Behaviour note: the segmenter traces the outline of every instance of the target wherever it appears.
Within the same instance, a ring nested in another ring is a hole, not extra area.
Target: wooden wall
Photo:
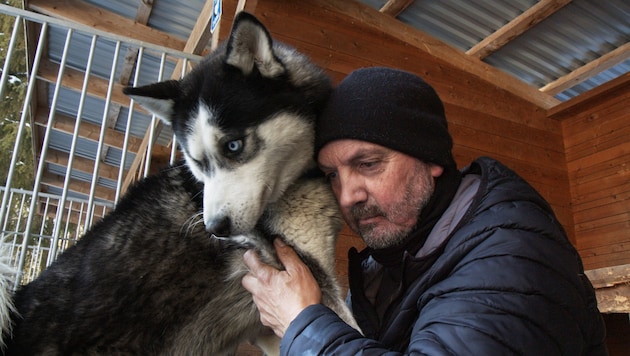
[[[519,173],[546,197],[573,240],[572,221],[568,180],[560,121],[547,119],[545,109],[498,86],[495,82],[510,80],[507,75],[493,72],[494,82],[470,74],[467,70],[435,56],[416,41],[404,39],[420,36],[419,32],[392,19],[400,29],[398,35],[383,31],[372,22],[387,18],[371,8],[356,6],[344,9],[343,13],[321,6],[327,1],[289,2],[277,0],[259,0],[254,12],[277,39],[294,46],[311,57],[313,61],[326,69],[337,82],[355,68],[373,66],[391,66],[419,74],[436,89],[444,102],[450,130],[455,141],[454,154],[457,162],[462,167],[478,156],[487,155],[498,159]],[[489,66],[485,67],[481,61],[475,61],[470,66],[478,66],[485,71],[492,71]],[[435,39],[428,38],[432,47],[446,46]],[[451,49],[453,56],[465,56]]]
[[[577,246],[587,270],[605,267],[630,264],[630,73],[629,73],[561,105],[549,111],[549,117],[562,123],[566,153]]]

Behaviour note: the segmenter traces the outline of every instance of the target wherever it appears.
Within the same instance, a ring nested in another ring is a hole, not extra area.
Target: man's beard
[[[380,206],[366,202],[355,205],[351,208],[350,213],[357,229],[359,234],[368,246],[374,249],[380,249],[397,246],[405,242],[415,226],[406,227],[389,224],[386,225],[374,223],[360,225],[356,223],[362,219],[374,217],[381,217],[388,221],[392,221],[401,216],[407,215],[411,213],[417,219],[422,211],[428,203],[434,191],[435,185],[431,172],[430,165],[419,162],[414,171],[414,175],[405,188],[405,193],[402,200],[393,205],[389,212],[384,211]]]

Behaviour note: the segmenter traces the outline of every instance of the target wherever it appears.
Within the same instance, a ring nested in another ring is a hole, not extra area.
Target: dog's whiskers
[[[198,212],[187,219],[185,223],[183,225],[181,229],[181,233],[185,230],[184,236],[191,236],[199,223],[203,224],[203,212]]]

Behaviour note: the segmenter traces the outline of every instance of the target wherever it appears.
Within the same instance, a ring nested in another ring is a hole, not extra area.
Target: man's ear
[[[138,87],[127,87],[123,89],[123,93],[127,95],[137,102],[143,107],[161,119],[167,125],[172,126],[175,102],[179,98],[180,88],[180,82],[177,80],[169,80]]]

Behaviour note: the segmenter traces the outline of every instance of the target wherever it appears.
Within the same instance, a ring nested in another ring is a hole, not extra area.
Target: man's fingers
[[[244,261],[246,265],[249,269],[250,271],[254,271],[258,270],[261,266],[261,262],[257,254],[254,250],[248,250],[243,254]]]
[[[302,270],[307,269],[308,271],[308,268],[294,250],[294,249],[287,245],[280,239],[276,238],[274,242],[278,257],[281,263],[289,275],[294,275],[297,273],[302,273]]]
[[[280,261],[285,268],[289,265],[295,264],[297,260],[297,262],[301,262],[300,258],[292,248],[284,243],[280,238],[275,238],[274,243],[278,257]]]

